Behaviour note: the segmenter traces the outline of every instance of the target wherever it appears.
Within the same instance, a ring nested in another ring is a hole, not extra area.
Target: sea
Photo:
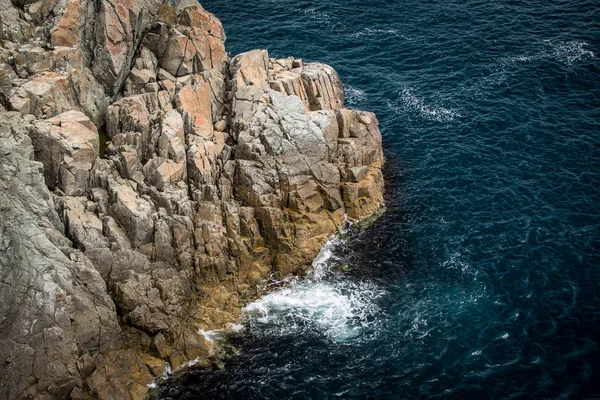
[[[371,0],[289,1],[203,0],[201,5],[221,18],[228,38],[226,44],[230,56],[256,48],[268,49],[272,57],[294,57],[331,64],[344,82],[346,106],[376,112],[384,142],[387,213],[369,229],[332,239],[314,262],[314,278],[294,281],[245,307],[243,329],[229,342],[238,350],[216,370],[190,372],[160,388],[163,399],[600,399],[600,1],[594,0]]]

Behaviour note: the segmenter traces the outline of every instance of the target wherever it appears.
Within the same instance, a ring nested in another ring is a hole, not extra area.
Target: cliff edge
[[[337,73],[329,66],[292,58],[272,59],[264,49],[229,57],[224,49],[225,35],[220,21],[195,1],[113,0],[0,0],[0,377],[0,398],[11,399],[137,399],[146,397],[148,383],[163,372],[166,360],[174,367],[208,353],[211,345],[198,330],[219,329],[238,319],[243,306],[263,293],[267,280],[305,272],[323,245],[347,220],[360,221],[379,212],[383,204],[382,149],[378,121],[373,113],[344,108],[343,88]]]

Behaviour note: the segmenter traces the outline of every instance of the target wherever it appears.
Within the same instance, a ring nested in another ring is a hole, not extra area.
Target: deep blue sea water
[[[309,61],[324,61],[337,69],[345,85],[347,106],[376,112],[385,145],[388,213],[370,229],[349,239],[330,244],[315,264],[321,278],[297,283],[248,306],[247,332],[233,341],[241,353],[226,363],[224,371],[191,373],[181,382],[163,389],[163,398],[178,399],[509,399],[600,398],[600,1],[371,0],[291,1],[203,0],[202,5],[221,19],[228,36],[227,47],[231,55],[256,48],[267,48],[274,57],[297,56]]]

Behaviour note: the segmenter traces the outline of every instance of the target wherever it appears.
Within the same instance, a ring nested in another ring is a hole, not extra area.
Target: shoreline
[[[315,269],[320,267],[315,264],[323,262],[321,255],[328,250],[330,245],[341,244],[338,242],[348,240],[353,236],[365,231],[385,213],[387,207],[383,206],[378,213],[364,220],[353,223],[346,220],[346,226],[342,228],[328,240],[314,259],[309,270],[305,276],[289,276],[280,281],[266,284],[264,294],[246,304],[242,309],[241,319],[229,323],[230,327],[208,331],[200,331],[213,345],[208,355],[188,361],[171,371],[169,366],[161,376],[155,378],[148,386],[150,399],[160,399],[160,388],[173,384],[195,371],[225,370],[224,362],[239,355],[241,350],[230,343],[231,339],[243,337],[248,328],[248,316],[244,316],[244,309],[266,297],[286,289],[292,288],[297,284],[313,284],[321,281],[322,276],[315,276]],[[344,266],[340,266],[340,271],[344,272]],[[321,271],[321,274],[328,271]]]

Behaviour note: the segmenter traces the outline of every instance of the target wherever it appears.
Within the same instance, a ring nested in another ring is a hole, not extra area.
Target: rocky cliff
[[[340,78],[330,66],[293,59],[272,59],[264,49],[229,57],[224,49],[225,35],[220,21],[194,1],[114,0],[0,0],[0,377],[0,398],[17,399],[91,398],[136,399],[146,396],[146,385],[163,372],[165,360],[174,367],[208,353],[210,345],[198,330],[223,328],[238,318],[242,305],[262,294],[269,279],[304,273],[324,243],[347,219],[358,222],[379,212],[382,206],[381,137],[374,114],[345,108]]]

